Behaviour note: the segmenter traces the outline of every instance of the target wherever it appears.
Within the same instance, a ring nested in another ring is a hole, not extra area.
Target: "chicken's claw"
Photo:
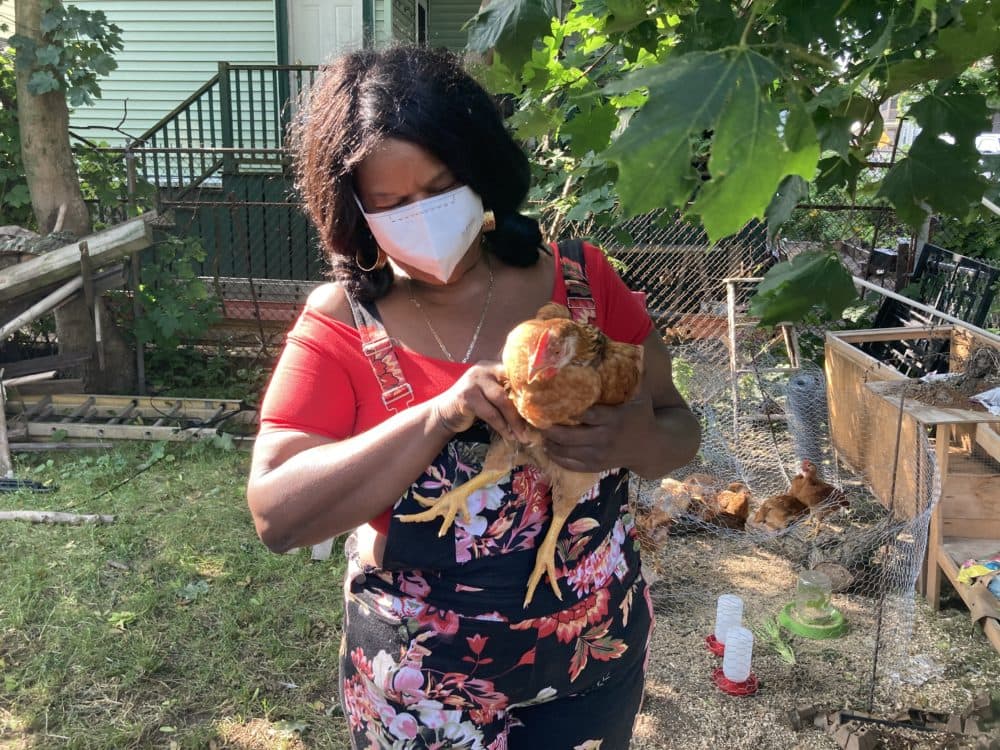
[[[401,522],[410,523],[430,521],[438,517],[443,517],[442,524],[437,536],[443,537],[451,526],[457,514],[461,511],[464,521],[468,522],[472,519],[468,509],[468,499],[474,491],[496,483],[506,474],[506,470],[484,471],[463,484],[436,498],[425,498],[415,494],[415,498],[421,505],[428,506],[428,510],[416,514],[396,515]]]
[[[550,585],[557,599],[562,600],[561,592],[557,580],[557,572],[555,564],[555,557],[558,534],[558,530],[553,535],[551,526],[549,531],[537,551],[535,566],[529,577],[526,596],[523,605],[524,609],[531,603],[534,593],[543,574],[547,574]]]

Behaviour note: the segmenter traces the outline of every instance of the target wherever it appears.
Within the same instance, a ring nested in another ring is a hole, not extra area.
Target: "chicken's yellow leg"
[[[429,506],[428,510],[419,513],[396,516],[399,520],[406,523],[425,522],[440,517],[444,518],[438,535],[443,538],[460,510],[466,523],[470,520],[467,502],[473,492],[496,483],[511,471],[517,448],[496,437],[491,443],[483,462],[480,473],[463,484],[437,498],[424,498],[414,494],[415,499],[425,506]]]
[[[439,537],[444,536],[460,510],[466,523],[470,520],[470,516],[467,505],[469,496],[477,490],[494,484],[508,474],[509,468],[489,471],[484,471],[438,498],[425,498],[414,495],[421,504],[430,506],[428,510],[419,513],[396,516],[403,523],[424,522],[432,520],[440,516],[444,519],[438,534]]]
[[[534,569],[529,577],[526,596],[522,606],[526,608],[532,600],[536,588],[543,574],[547,574],[549,582],[557,598],[561,601],[562,597],[557,580],[557,573],[555,565],[555,557],[558,539],[566,520],[565,516],[554,515],[546,535],[537,551]]]

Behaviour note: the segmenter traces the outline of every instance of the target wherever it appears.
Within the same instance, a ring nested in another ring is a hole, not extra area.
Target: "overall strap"
[[[368,359],[380,387],[382,400],[387,410],[391,412],[396,412],[410,405],[414,398],[413,389],[406,381],[396,355],[394,347],[378,314],[377,308],[372,302],[361,303],[348,293],[347,296],[361,340],[363,352]]]
[[[567,293],[567,306],[574,321],[587,324],[593,324],[596,318],[596,305],[592,297],[586,275],[583,241],[578,239],[559,241],[558,246],[561,268]]]

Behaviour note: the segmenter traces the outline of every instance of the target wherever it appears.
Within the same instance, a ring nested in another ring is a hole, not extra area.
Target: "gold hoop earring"
[[[355,252],[355,262],[359,269],[364,272],[370,272],[380,270],[386,265],[388,259],[381,247],[378,247],[377,252],[376,259],[370,267],[365,267],[360,256],[360,250]]]
[[[483,217],[483,223],[482,230],[485,232],[490,232],[495,230],[497,224],[495,214],[492,210],[485,210]]]

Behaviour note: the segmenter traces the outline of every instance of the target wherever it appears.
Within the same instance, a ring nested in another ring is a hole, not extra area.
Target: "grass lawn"
[[[341,613],[342,556],[337,548],[329,561],[313,564],[305,553],[274,556],[257,540],[243,494],[250,455],[205,443],[176,447],[140,443],[102,452],[21,455],[16,462],[16,476],[57,486],[50,494],[22,491],[0,495],[0,510],[39,509],[116,515],[116,523],[103,526],[53,526],[0,521],[0,750],[27,748],[342,748],[348,745],[336,689]]]

